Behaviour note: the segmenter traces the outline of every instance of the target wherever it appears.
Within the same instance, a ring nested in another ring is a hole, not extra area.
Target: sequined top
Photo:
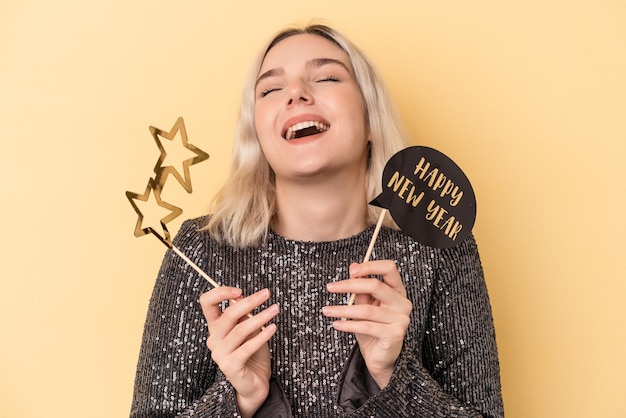
[[[373,395],[354,411],[338,405],[337,395],[343,385],[342,372],[356,344],[353,334],[334,331],[331,320],[320,313],[323,306],[347,303],[347,296],[326,292],[326,282],[347,279],[349,263],[362,261],[373,232],[373,226],[350,238],[329,242],[303,242],[286,239],[270,230],[266,243],[254,248],[237,249],[214,241],[206,232],[198,231],[206,219],[185,221],[173,243],[219,284],[241,287],[245,296],[266,287],[273,293],[266,305],[278,303],[282,309],[275,321],[279,329],[270,341],[272,376],[282,389],[295,417],[428,417],[503,416],[498,358],[491,309],[476,244],[472,235],[456,247],[441,250],[423,246],[400,231],[382,227],[370,259],[395,259],[413,307],[410,325],[394,372],[387,386]],[[199,296],[212,287],[173,251],[167,250],[150,301],[137,368],[131,417],[239,417],[233,388],[212,360],[206,344],[207,326],[199,304]]]

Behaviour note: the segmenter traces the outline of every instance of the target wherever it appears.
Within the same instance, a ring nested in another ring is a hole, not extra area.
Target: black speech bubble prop
[[[476,216],[476,201],[473,189],[468,179],[458,165],[448,157],[435,149],[423,146],[412,146],[398,152],[386,163],[382,180],[382,192],[369,204],[388,209],[394,221],[404,232],[422,244],[437,248],[447,248],[457,245],[470,235]]]

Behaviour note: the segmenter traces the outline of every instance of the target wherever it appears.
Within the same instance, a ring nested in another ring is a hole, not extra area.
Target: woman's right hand
[[[201,295],[200,303],[208,325],[209,335],[206,345],[211,351],[212,358],[235,389],[239,409],[243,417],[251,417],[265,401],[269,392],[269,382],[271,373],[269,348],[267,343],[276,331],[276,324],[270,324],[261,330],[264,325],[278,314],[279,310],[275,304],[253,316],[248,317],[249,313],[269,299],[270,293],[267,288],[245,298],[241,298],[241,289],[222,286],[211,290]],[[236,300],[236,303],[232,303],[222,312],[220,303],[226,300]]]

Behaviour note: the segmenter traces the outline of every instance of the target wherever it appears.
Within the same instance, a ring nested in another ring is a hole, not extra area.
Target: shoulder
[[[458,244],[451,247],[442,249],[441,252],[441,258],[444,259],[458,260],[479,259],[478,247],[474,236],[472,232],[471,234]]]
[[[209,216],[202,216],[196,218],[188,219],[183,222],[179,230],[174,237],[173,244],[178,247],[184,247],[196,242],[205,241],[210,236],[204,229],[209,219]]]
[[[210,218],[210,214],[202,216],[185,220],[181,226],[180,231],[187,231],[194,230],[198,231],[205,228]]]

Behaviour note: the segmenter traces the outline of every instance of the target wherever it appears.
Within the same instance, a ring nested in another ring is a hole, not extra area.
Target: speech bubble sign
[[[473,189],[468,179],[458,165],[448,157],[435,149],[423,146],[412,146],[399,151],[386,163],[382,180],[382,192],[369,204],[388,209],[394,221],[404,232],[422,244],[437,248],[448,248],[459,244],[471,233],[476,217],[476,201]]]

